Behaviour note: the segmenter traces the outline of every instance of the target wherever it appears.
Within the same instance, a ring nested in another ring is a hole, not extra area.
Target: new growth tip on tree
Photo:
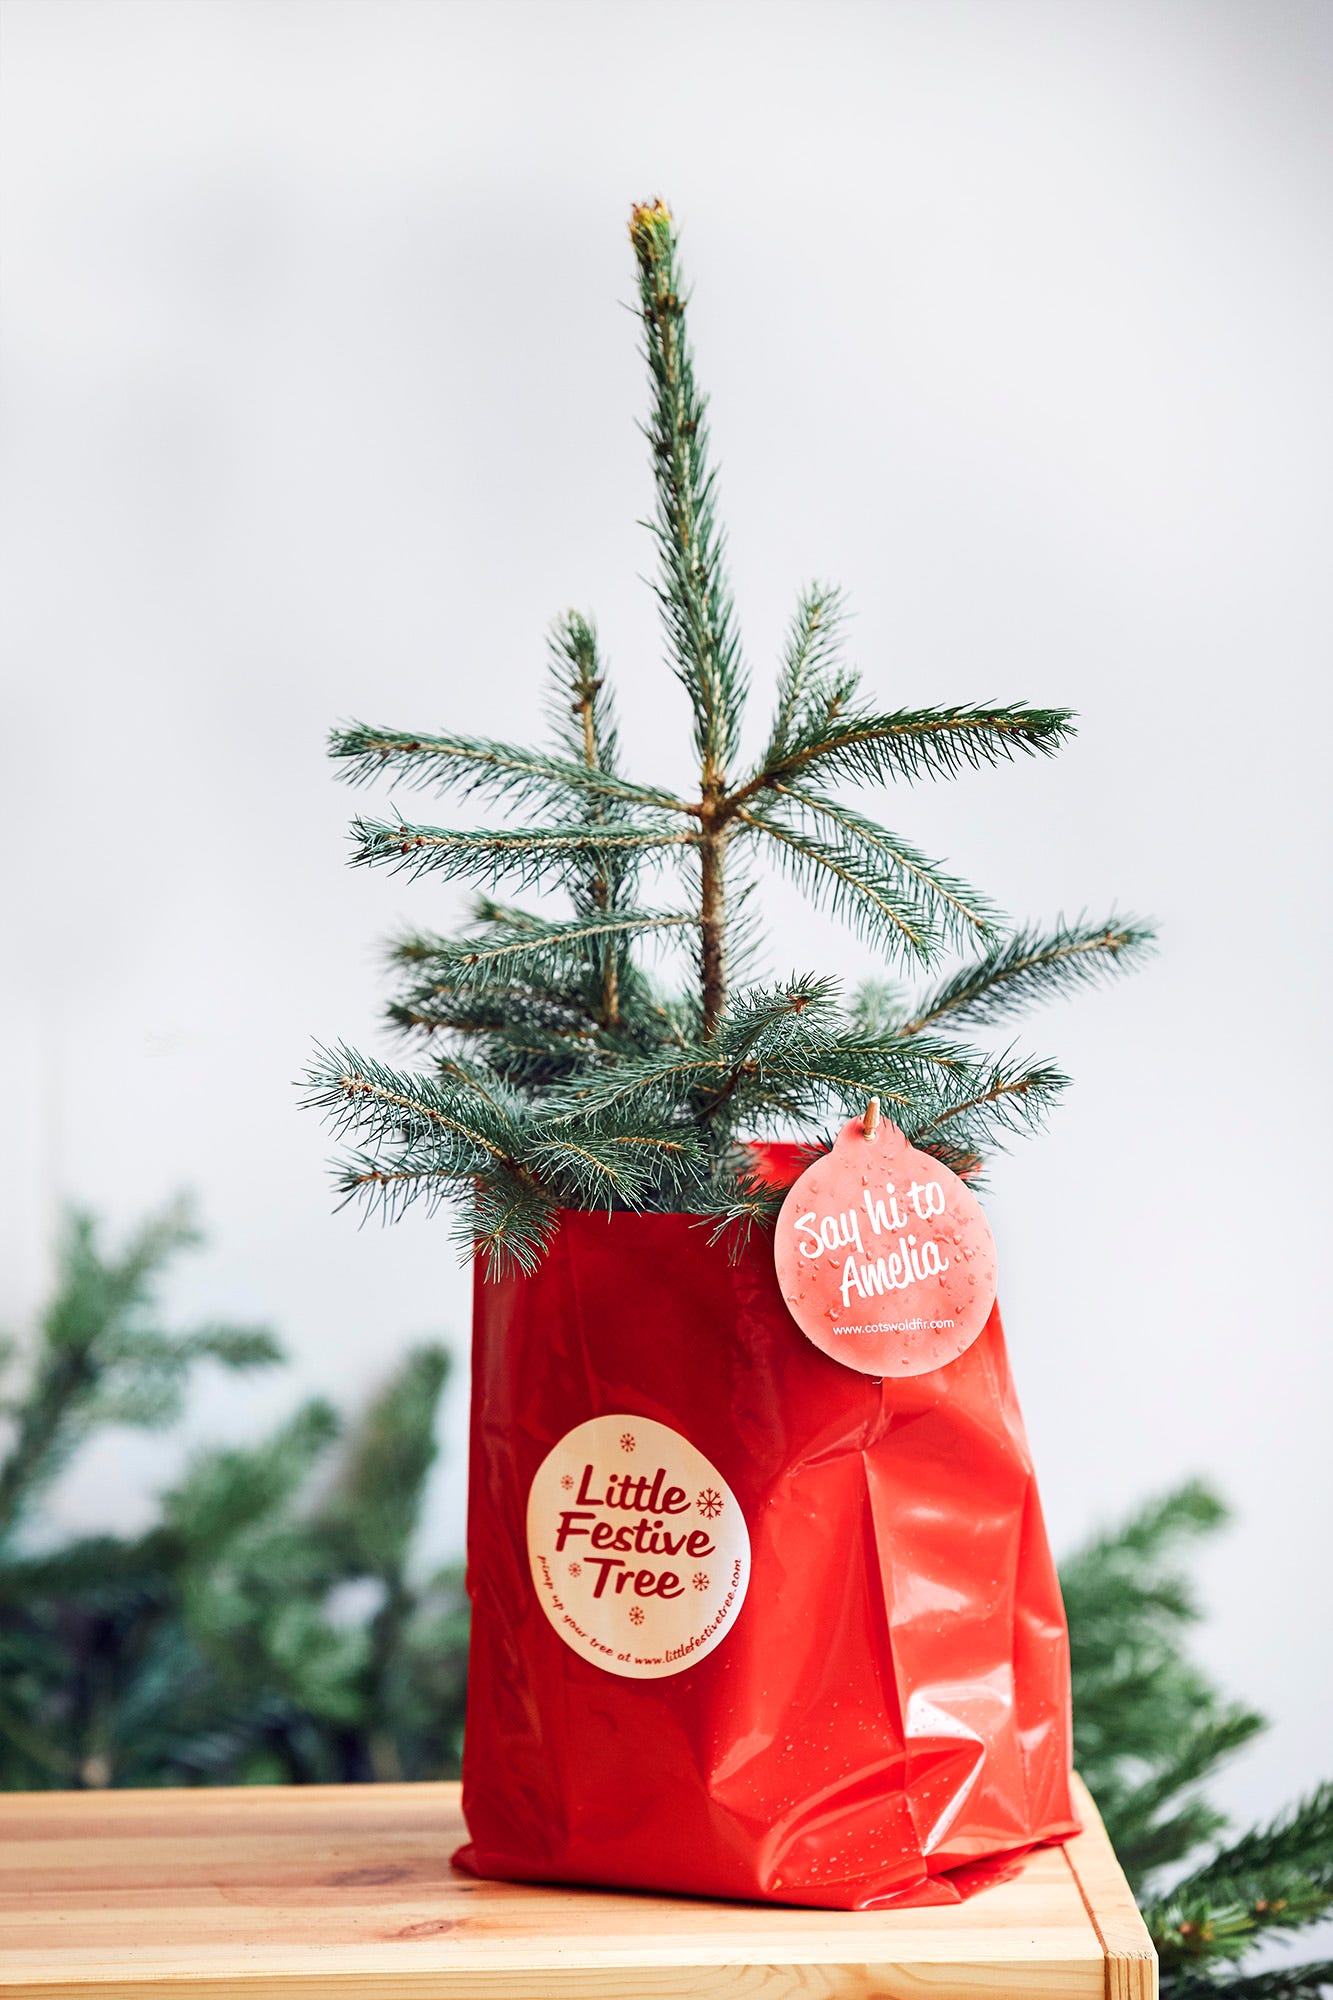
[[[881,792],[1059,748],[1074,729],[1069,710],[983,702],[915,709],[884,707],[844,658],[840,593],[824,585],[805,588],[790,622],[763,752],[747,760],[740,744],[750,684],[728,582],[704,399],[695,379],[675,222],[657,200],[634,208],[630,228],[651,397],[645,428],[654,478],[658,600],[668,661],[688,704],[698,785],[689,794],[628,775],[622,763],[608,672],[592,621],[569,611],[550,635],[548,744],[539,748],[355,723],[335,731],[330,749],[349,777],[503,801],[502,824],[454,829],[397,817],[355,820],[356,862],[484,888],[470,924],[458,937],[415,931],[391,947],[399,982],[389,1019],[408,1043],[430,1051],[429,1068],[402,1070],[343,1047],[321,1050],[310,1075],[312,1099],[357,1146],[338,1168],[342,1190],[394,1216],[409,1202],[463,1195],[459,1234],[496,1271],[534,1268],[565,1209],[696,1212],[743,1226],[777,1210],[743,1142],[767,1136],[814,1139],[875,1096],[916,1147],[973,1176],[990,1148],[1039,1121],[1067,1081],[1053,1064],[977,1047],[961,1036],[1009,1019],[1024,1003],[1094,980],[1144,952],[1148,928],[1127,918],[1011,928],[981,892],[846,799],[848,788]],[[922,992],[874,982],[845,997],[834,980],[804,971],[774,982],[747,976],[759,950],[747,906],[756,866],[766,860],[853,928],[895,979],[953,964]],[[693,977],[670,986],[647,964],[673,943],[689,952]],[[534,889],[557,894],[566,907],[552,916],[497,898]]]

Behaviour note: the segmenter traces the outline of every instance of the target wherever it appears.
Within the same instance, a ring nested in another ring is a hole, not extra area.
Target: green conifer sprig
[[[845,620],[845,598],[837,586],[815,584],[802,592],[790,624],[780,666],[775,711],[760,770],[778,772],[808,721],[812,693],[819,712],[826,717],[844,704],[856,687],[855,674],[839,675],[841,636]]]
[[[679,1208],[753,1221],[772,1206],[749,1172],[746,1141],[770,1135],[811,1141],[876,1095],[918,1143],[970,1174],[990,1148],[1041,1120],[1066,1081],[1051,1064],[944,1041],[929,1030],[989,1024],[1021,1002],[1077,986],[1142,954],[1147,927],[1122,923],[1008,933],[987,896],[839,794],[839,786],[884,787],[1055,751],[1073,732],[1069,711],[1002,703],[886,709],[844,657],[844,602],[826,583],[803,592],[785,637],[764,753],[747,763],[741,747],[749,684],[726,566],[704,397],[696,380],[674,221],[660,201],[636,206],[630,226],[650,395],[646,424],[655,493],[656,586],[669,664],[688,697],[697,775],[688,789],[637,779],[623,769],[608,670],[592,622],[573,611],[557,621],[548,643],[548,745],[529,748],[445,732],[425,734],[351,722],[334,733],[330,751],[353,783],[376,778],[503,803],[511,817],[489,829],[364,816],[353,823],[356,862],[475,887],[481,899],[460,936],[412,935],[395,944],[391,1024],[431,1056],[431,1072],[390,1071],[346,1049],[318,1057],[312,1097],[357,1144],[338,1170],[340,1188],[386,1214],[454,1192],[476,1200],[475,1235],[495,1264],[531,1268],[564,1206]],[[972,956],[924,998],[841,999],[825,979],[754,983],[753,870],[764,861],[796,882],[812,901],[848,924],[887,965],[931,968],[960,947]],[[496,899],[502,889],[553,891],[561,907],[530,911]],[[675,951],[693,965],[683,989],[656,968]]]
[[[346,1199],[361,1197],[390,1217],[422,1195],[432,1204],[475,1188],[478,1206],[464,1241],[485,1247],[491,1270],[530,1269],[551,1236],[560,1207],[606,1209],[689,1206],[705,1185],[704,1158],[698,1135],[686,1125],[665,1132],[655,1119],[644,1128],[642,1100],[632,1100],[595,1120],[559,1108],[539,1114],[505,1079],[474,1064],[455,1063],[433,1075],[398,1071],[343,1048],[318,1052],[308,1074],[310,1102],[329,1111],[337,1133],[357,1138],[358,1150],[340,1166],[340,1184]]]
[[[636,858],[694,843],[697,835],[673,826],[617,823],[554,827],[547,829],[456,829],[358,818],[351,827],[356,849],[353,859],[357,865],[385,864],[394,872],[417,876],[434,872],[450,879],[477,877],[494,884],[505,881],[523,886],[563,877],[571,862],[595,869],[606,856]]]
[[[604,799],[653,810],[682,812],[688,809],[672,794],[636,784],[596,764],[587,764],[495,742],[443,735],[416,736],[355,725],[331,733],[330,755],[347,762],[346,778],[360,784],[388,774],[417,789],[479,793],[495,798],[565,804],[570,794],[585,799],[585,810],[593,811]]]
[[[1101,923],[1058,921],[1049,932],[1028,926],[995,942],[980,958],[964,965],[932,991],[920,997],[899,1024],[899,1033],[911,1035],[946,1019],[950,1027],[989,1025],[1033,1002],[1058,997],[1078,987],[1095,984],[1113,972],[1125,970],[1145,959],[1153,949],[1153,929],[1136,919],[1113,917]]]
[[[802,716],[768,766],[766,782],[779,782],[813,774],[824,780],[843,777],[862,784],[929,777],[954,777],[965,769],[978,769],[1026,754],[1052,754],[1076,731],[1070,710],[978,705],[889,712],[849,711],[847,705],[859,685],[854,676],[819,687],[809,712]]]

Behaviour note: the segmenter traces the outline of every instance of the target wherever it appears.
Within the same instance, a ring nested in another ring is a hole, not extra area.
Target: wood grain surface
[[[463,1834],[456,1785],[386,1785],[362,1787],[34,1794],[0,1797],[0,1997],[63,2000],[103,1993],[117,2000],[581,2000],[676,2000],[676,1996],[751,1996],[751,2000],[1147,2000],[1157,1994],[1154,1952],[1087,1794],[1079,1793],[1086,1831],[1069,1845],[1028,1855],[1011,1878],[954,1907],[847,1914],[479,1882],[451,1870],[448,1856]]]

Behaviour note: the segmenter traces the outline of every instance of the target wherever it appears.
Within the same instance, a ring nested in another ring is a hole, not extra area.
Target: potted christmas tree
[[[506,808],[491,829],[358,819],[356,860],[485,887],[466,934],[398,939],[393,1025],[430,1054],[428,1068],[396,1069],[342,1047],[319,1054],[311,1094],[358,1143],[338,1170],[344,1192],[386,1212],[451,1198],[476,1270],[469,1562],[473,1639],[464,1781],[472,1843],[460,1859],[478,1872],[848,1907],[962,1894],[994,1856],[1071,1831],[1065,1627],[993,1295],[988,1232],[968,1188],[994,1145],[1039,1121],[1065,1083],[1053,1066],[987,1052],[963,1038],[1043,993],[1094,979],[1142,951],[1147,931],[1126,920],[1010,931],[980,893],[843,796],[1056,749],[1073,727],[1068,711],[1010,705],[880,709],[841,657],[837,592],[809,589],[791,621],[764,752],[747,764],[739,746],[748,682],[731,602],[671,214],[658,201],[634,209],[631,226],[648,372],[659,599],[669,658],[690,710],[699,783],[687,797],[622,769],[610,690],[592,624],[570,613],[551,637],[551,742],[544,748],[352,725],[331,746],[349,775],[492,796]],[[745,977],[748,873],[765,857],[851,924],[894,971],[948,965],[924,993],[873,985],[850,997],[813,973],[764,984]],[[646,962],[674,942],[689,952],[691,976],[666,984]],[[494,897],[535,888],[560,894],[538,912]]]

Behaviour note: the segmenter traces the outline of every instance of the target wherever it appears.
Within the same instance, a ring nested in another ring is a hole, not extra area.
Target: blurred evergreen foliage
[[[193,1460],[145,1534],[87,1536],[52,1545],[34,1503],[81,1442],[101,1426],[169,1424],[200,1361],[235,1369],[273,1364],[280,1352],[266,1330],[217,1324],[172,1332],[153,1310],[157,1282],[172,1256],[196,1240],[186,1214],[176,1208],[146,1225],[118,1256],[102,1251],[89,1216],[71,1216],[62,1246],[59,1284],[24,1365],[12,1343],[0,1361],[17,1380],[4,1410],[10,1438],[0,1459],[0,1790],[448,1777],[457,1770],[463,1722],[467,1622],[461,1570],[451,1567],[421,1582],[413,1551],[448,1358],[438,1347],[416,1348],[348,1435],[327,1403],[310,1401],[259,1446],[208,1451]],[[1205,1788],[1222,1761],[1264,1727],[1258,1714],[1225,1698],[1187,1657],[1188,1630],[1198,1615],[1184,1560],[1191,1541],[1223,1525],[1221,1502],[1196,1482],[1151,1503],[1068,1559],[1062,1572],[1073,1650],[1076,1761],[1090,1784],[1162,1956],[1164,2000],[1317,2000],[1333,1991],[1333,1962],[1258,1972],[1245,1969],[1255,1946],[1313,1923],[1333,1909],[1333,1786],[1318,1787],[1289,1813],[1232,1841]]]
[[[1061,1577],[1070,1627],[1074,1693],[1075,1761],[1096,1799],[1161,1957],[1163,2000],[1199,2000],[1224,1993],[1234,2000],[1317,2000],[1333,1991],[1333,1961],[1252,1972],[1242,1962],[1283,1933],[1306,1928],[1333,1912],[1333,1785],[1320,1785],[1288,1812],[1234,1840],[1223,1839],[1227,1820],[1205,1793],[1223,1761],[1265,1727],[1262,1716],[1224,1696],[1188,1657],[1188,1635],[1199,1614],[1184,1559],[1190,1543],[1225,1524],[1225,1508],[1208,1487],[1194,1481],[1144,1506],[1118,1529],[1095,1538],[1062,1565]]]
[[[33,1504],[82,1441],[102,1425],[163,1425],[176,1417],[189,1374],[201,1360],[232,1368],[270,1365],[281,1357],[266,1330],[225,1326],[169,1331],[153,1309],[156,1284],[169,1260],[196,1237],[180,1207],[152,1221],[116,1256],[102,1251],[89,1216],[70,1217],[61,1250],[60,1281],[16,1391],[3,1407],[11,1438],[0,1464],[0,1789],[338,1781],[449,1776],[457,1769],[463,1714],[467,1614],[459,1568],[418,1581],[410,1560],[449,1357],[433,1345],[413,1350],[362,1420],[345,1436],[331,1406],[311,1400],[260,1445],[204,1452],[162,1500],[158,1521],[141,1535],[95,1534],[51,1545]]]

